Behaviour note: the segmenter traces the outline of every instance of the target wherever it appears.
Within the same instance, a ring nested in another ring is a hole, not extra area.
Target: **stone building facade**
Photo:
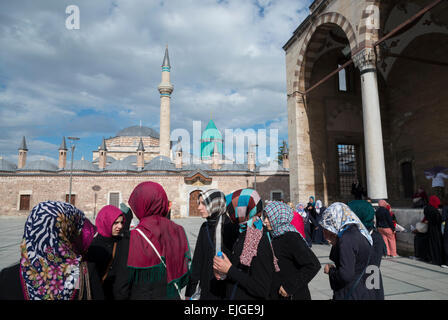
[[[28,149],[24,136],[19,149],[19,157],[17,165],[0,157],[0,194],[2,206],[0,210],[0,214],[11,215],[26,215],[32,207],[42,201],[53,200],[71,202],[87,214],[93,216],[104,206],[110,204],[118,206],[122,203],[127,205],[130,194],[139,183],[146,181],[153,181],[161,184],[172,202],[172,217],[198,216],[197,201],[199,192],[212,188],[218,189],[227,194],[241,188],[255,188],[265,200],[283,199],[289,201],[289,169],[274,162],[258,166],[253,161],[243,164],[238,164],[222,155],[222,143],[209,138],[215,135],[221,135],[211,119],[203,134],[204,146],[201,155],[207,155],[198,159],[182,150],[180,142],[173,146],[170,140],[169,122],[170,96],[173,91],[169,76],[170,66],[167,48],[162,67],[162,82],[158,88],[161,98],[161,134],[150,128],[142,126],[132,126],[119,131],[115,136],[103,140],[97,150],[92,151],[92,161],[81,159],[73,162],[73,171],[71,161],[67,161],[68,148],[64,137],[59,148],[59,160],[57,165],[47,160],[26,161]],[[256,159],[250,150],[248,159]],[[70,195],[70,176],[72,176],[72,187]]]
[[[437,166],[448,167],[448,91],[445,87],[448,76],[448,5],[447,1],[427,0],[315,0],[310,7],[310,14],[299,26],[284,47],[286,55],[290,177],[290,194],[292,202],[305,201],[312,194],[326,203],[351,199],[351,184],[357,178],[367,190],[367,195],[374,200],[385,198],[395,205],[410,205],[412,195],[420,185],[431,195],[431,181],[425,178],[424,170]]]

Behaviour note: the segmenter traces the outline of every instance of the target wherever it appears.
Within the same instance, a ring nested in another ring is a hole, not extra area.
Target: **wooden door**
[[[20,195],[20,199],[19,210],[30,210],[30,195]]]
[[[190,217],[195,216],[201,216],[198,209],[198,198],[201,191],[200,190],[196,190],[190,193],[189,204],[189,215]]]

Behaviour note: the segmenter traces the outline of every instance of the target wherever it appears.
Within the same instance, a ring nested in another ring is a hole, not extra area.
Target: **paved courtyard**
[[[448,300],[448,270],[441,267],[404,257],[390,259],[383,259],[381,269],[385,291],[386,300]],[[0,216],[0,269],[17,262],[19,258],[19,245],[23,232],[25,217],[10,217]],[[331,262],[329,259],[330,246],[322,245],[313,245],[312,249],[322,264],[322,268],[314,279],[310,282],[310,289],[313,300],[327,300],[331,298],[332,292],[330,288],[327,275],[323,273],[323,266],[327,263]],[[185,227],[191,249],[193,253],[198,232],[201,225],[204,220],[200,218],[184,218],[173,220],[177,223]]]

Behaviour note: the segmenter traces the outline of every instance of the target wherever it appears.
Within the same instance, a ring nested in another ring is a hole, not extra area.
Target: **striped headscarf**
[[[215,254],[222,250],[222,232],[223,216],[226,212],[226,198],[224,193],[216,189],[211,189],[204,192],[201,192],[200,195],[202,197],[209,216],[207,220],[210,224],[214,225],[215,230],[214,235]]]
[[[268,204],[264,210],[268,218],[272,228],[273,229],[272,234],[274,237],[278,237],[282,235],[287,232],[295,232],[301,235],[297,230],[291,223],[294,216],[293,211],[291,207],[281,202],[273,201]]]
[[[322,216],[322,219],[318,222],[323,228],[341,237],[344,231],[352,224],[356,224],[359,230],[364,237],[369,241],[372,246],[373,242],[369,232],[357,216],[346,204],[339,202],[335,202],[326,209]]]
[[[226,196],[227,212],[232,223],[238,223],[240,226],[240,232],[246,232],[246,234],[240,259],[241,264],[248,266],[250,266],[252,259],[257,253],[258,246],[263,234],[263,226],[261,216],[263,209],[263,203],[257,191],[250,189],[240,189]]]
[[[56,201],[46,201],[38,204],[31,211],[26,221],[25,226],[23,240],[21,244],[20,277],[24,294],[26,300],[67,300],[74,299],[76,294],[75,285],[80,277],[80,265],[82,257],[73,247],[73,243],[80,236],[86,220],[84,213],[70,204]]]

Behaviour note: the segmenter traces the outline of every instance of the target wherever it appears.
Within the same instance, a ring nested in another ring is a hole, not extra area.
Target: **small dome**
[[[26,163],[26,165],[20,170],[37,171],[56,171],[58,170],[58,166],[50,161],[41,159],[41,160],[30,161]]]
[[[193,164],[189,164],[183,167],[182,170],[188,171],[195,170],[211,170],[211,169],[210,165],[205,163],[197,164],[191,163]]]
[[[118,160],[116,160],[116,159],[110,156],[106,156],[106,162],[108,163],[112,163]],[[99,158],[95,158],[92,162],[94,164],[98,164],[99,162]]]
[[[153,171],[158,171],[177,170],[175,166],[168,157],[164,156],[158,156],[153,159],[146,165],[145,164],[144,170]]]
[[[220,170],[223,171],[248,171],[248,167],[247,164],[242,164],[233,163],[229,164],[223,164]]]
[[[0,171],[16,171],[17,167],[16,165],[0,157]]]
[[[142,126],[132,126],[127,128],[123,129],[116,134],[117,137],[124,136],[138,136],[142,137],[145,136],[149,136],[154,138],[159,139],[159,133],[153,129],[148,127]]]

